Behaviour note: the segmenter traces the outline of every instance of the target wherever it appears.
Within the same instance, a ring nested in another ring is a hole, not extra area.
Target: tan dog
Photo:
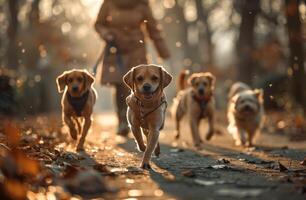
[[[213,136],[214,130],[214,119],[215,101],[213,95],[214,88],[215,82],[215,78],[212,74],[207,72],[208,73],[195,73],[190,76],[188,80],[189,87],[179,92],[174,100],[172,110],[172,114],[175,119],[176,131],[177,131],[176,138],[178,139],[180,136],[180,121],[182,120],[183,116],[187,115],[188,120],[191,130],[193,141],[195,146],[198,147],[202,142],[199,133],[199,125],[202,118],[208,118],[209,128],[208,134],[206,136],[207,141]]]
[[[257,132],[261,129],[263,122],[264,115],[263,100],[263,91],[257,89],[253,90],[247,85],[240,82],[236,82],[231,88],[229,92],[228,118],[229,122],[228,129],[229,133],[232,134],[233,138],[235,141],[235,145],[240,146],[240,145],[253,146],[253,140]]]
[[[149,65],[140,65],[131,69],[123,78],[125,84],[131,89],[131,93],[126,100],[128,106],[127,117],[130,127],[140,151],[144,152],[143,161],[142,159],[141,167],[145,169],[150,169],[150,164],[149,164],[152,152],[155,150],[155,155],[160,155],[160,147],[158,142],[159,132],[163,127],[165,118],[165,113],[167,106],[166,98],[163,89],[170,84],[172,77],[163,67],[151,64]],[[147,140],[146,147],[143,141],[142,133],[146,136]]]
[[[81,137],[77,146],[77,150],[83,150],[84,146],[85,138],[87,134],[92,122],[92,117],[93,107],[95,103],[97,95],[95,90],[92,86],[94,82],[94,77],[85,70],[75,70],[66,71],[56,79],[59,93],[64,92],[62,98],[61,105],[62,103],[62,118],[64,123],[69,127],[69,131],[71,136],[76,141],[79,133],[81,133]],[[84,123],[82,128],[82,119],[85,119]]]

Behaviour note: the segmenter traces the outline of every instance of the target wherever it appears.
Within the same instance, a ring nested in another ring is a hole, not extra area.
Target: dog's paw
[[[242,141],[240,140],[236,140],[235,142],[235,146],[242,146]]]
[[[138,145],[137,143],[137,148],[140,152],[144,152],[146,150],[146,146],[144,145]]]
[[[72,138],[72,139],[77,140],[77,133],[76,129],[70,129],[69,132]]]
[[[147,170],[148,170],[152,169],[149,163],[142,163],[141,166],[142,169]]]
[[[202,148],[201,143],[202,142],[196,142],[198,143],[194,143],[194,147],[196,150],[200,150]]]
[[[214,132],[213,131],[209,131],[206,136],[206,140],[209,141],[212,137],[214,134]]]
[[[154,152],[155,156],[159,157],[160,153],[160,146],[159,145],[155,148]]]
[[[175,138],[177,141],[180,137],[180,134],[177,132],[175,136]]]
[[[245,144],[246,147],[253,147],[253,143],[249,141],[248,140]]]
[[[85,150],[83,144],[78,144],[76,150],[77,151],[84,151]]]

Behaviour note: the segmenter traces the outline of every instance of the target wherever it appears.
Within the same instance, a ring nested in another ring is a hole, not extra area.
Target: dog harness
[[[89,91],[85,92],[82,96],[78,97],[72,97],[68,92],[67,97],[67,99],[69,103],[73,108],[77,115],[77,116],[81,116],[81,112],[82,112],[88,99],[89,95]]]
[[[144,107],[143,103],[136,97],[136,101],[137,105],[139,105],[140,120],[141,126],[144,126],[145,122],[145,118],[158,109],[164,104],[165,104],[166,108],[164,110],[164,115],[166,110],[166,109],[168,105],[167,104],[167,100],[166,102],[165,97],[162,97],[160,103],[155,107],[151,110],[147,112],[144,112],[142,108]],[[164,126],[164,119],[163,122],[160,128],[160,130],[162,130]]]
[[[144,109],[145,105],[146,106],[139,98],[134,95],[133,96],[129,101],[127,97],[127,104],[134,112],[139,113],[138,117],[139,117],[140,124],[143,129],[146,125],[145,123],[147,117],[158,109],[163,105],[165,104],[166,108],[164,110],[164,114],[165,114],[167,106],[168,105],[165,97],[163,96],[162,96],[158,105],[154,107],[150,110],[145,112]],[[164,120],[165,120],[164,118],[161,126],[159,130],[162,130],[164,126]]]
[[[207,96],[209,97],[205,96],[206,97],[202,98],[197,97],[194,93],[193,95],[193,99],[199,104],[200,108],[200,114],[199,118],[204,118],[205,116],[205,110],[208,103],[211,99],[211,95]]]

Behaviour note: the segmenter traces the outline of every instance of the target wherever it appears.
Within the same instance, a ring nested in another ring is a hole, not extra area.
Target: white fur
[[[264,119],[263,95],[263,91],[257,89],[253,90],[247,85],[240,82],[236,82],[231,88],[229,94],[228,112],[227,114],[229,122],[228,128],[228,132],[232,135],[236,145],[239,146],[241,145],[252,146],[255,135],[259,132],[262,127]]]

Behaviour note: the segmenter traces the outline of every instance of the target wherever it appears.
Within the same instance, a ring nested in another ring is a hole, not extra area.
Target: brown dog
[[[81,133],[81,137],[77,146],[77,150],[83,150],[84,146],[85,138],[91,125],[92,121],[91,115],[93,111],[93,107],[95,103],[97,95],[95,90],[92,86],[94,82],[94,76],[90,75],[88,71],[84,70],[75,70],[66,71],[57,78],[58,91],[60,93],[64,92],[61,103],[62,105],[62,118],[64,123],[69,127],[69,131],[71,136],[76,141],[79,133]],[[82,128],[82,119],[85,119],[84,123]]]
[[[123,78],[125,84],[131,89],[131,93],[126,100],[128,107],[127,114],[127,118],[138,147],[140,151],[144,152],[143,161],[142,159],[141,167],[145,169],[150,169],[150,165],[149,162],[153,151],[155,150],[155,155],[160,155],[160,147],[158,142],[159,132],[163,127],[165,118],[165,113],[167,106],[166,98],[163,89],[170,84],[172,77],[163,67],[151,64],[149,65],[140,65],[131,69]],[[146,136],[147,140],[146,147],[143,141],[142,133]]]
[[[176,138],[178,139],[180,136],[180,122],[184,115],[187,115],[189,124],[190,125],[193,141],[195,146],[198,147],[202,141],[199,134],[199,126],[201,119],[208,117],[209,129],[208,133],[205,138],[208,140],[213,136],[214,130],[214,119],[215,101],[213,97],[213,94],[215,82],[215,78],[212,74],[207,72],[208,73],[196,73],[191,75],[187,81],[190,86],[183,90],[179,92],[174,100],[172,110],[172,114],[175,119],[176,131],[177,131]]]

